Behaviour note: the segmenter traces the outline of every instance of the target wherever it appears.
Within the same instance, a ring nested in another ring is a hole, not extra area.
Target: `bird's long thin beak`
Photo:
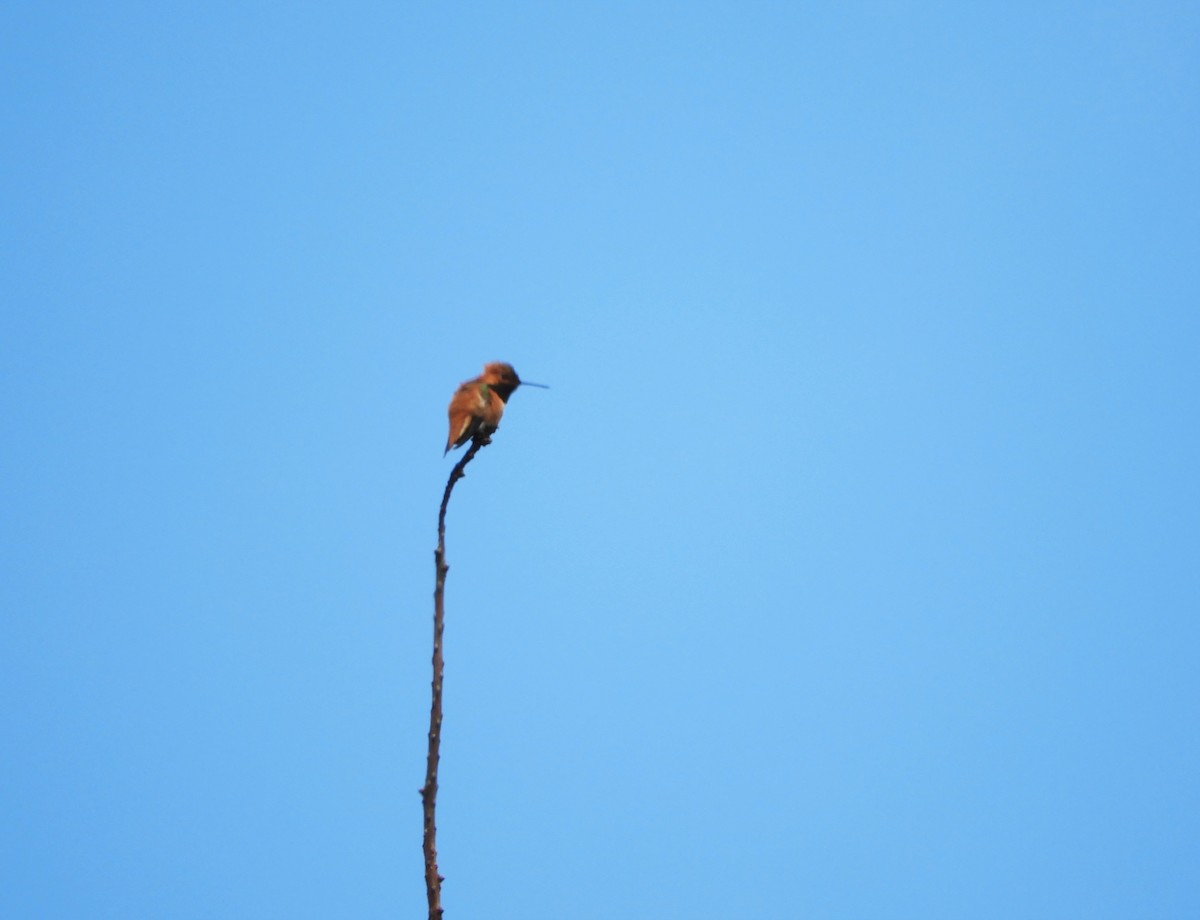
[[[530,386],[547,389],[551,388],[548,385],[521,380],[521,386]]]

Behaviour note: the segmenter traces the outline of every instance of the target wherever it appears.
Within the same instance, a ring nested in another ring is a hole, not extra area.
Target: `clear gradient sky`
[[[447,918],[1177,919],[1200,916],[1200,13],[1194,3],[117,3],[7,3],[0,14],[0,913],[10,918],[387,918],[424,916],[420,841],[437,505],[447,476],[445,407],[455,386],[495,359],[554,389],[516,393],[497,436],[458,486],[449,515],[446,710],[439,825]]]

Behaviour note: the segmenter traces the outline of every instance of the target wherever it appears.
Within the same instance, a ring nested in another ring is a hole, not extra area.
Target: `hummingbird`
[[[458,387],[449,405],[449,435],[444,455],[451,449],[462,446],[474,437],[487,437],[497,429],[507,400],[520,385],[548,388],[547,385],[521,381],[511,364],[499,362],[486,363],[481,376],[463,383]]]

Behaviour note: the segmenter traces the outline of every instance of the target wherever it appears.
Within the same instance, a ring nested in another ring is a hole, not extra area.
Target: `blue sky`
[[[0,691],[0,915],[36,918],[296,918],[424,916],[420,839],[437,506],[448,471],[445,407],[455,386],[494,359],[554,388],[515,394],[498,435],[458,485],[448,519],[447,671],[439,838],[448,918],[1173,918],[1200,915],[1200,624],[1200,170],[1200,12],[1186,3],[898,4],[117,4],[10,4],[0,15],[0,298]]]

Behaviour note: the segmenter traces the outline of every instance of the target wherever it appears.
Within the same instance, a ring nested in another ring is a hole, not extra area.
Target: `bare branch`
[[[465,476],[464,469],[480,449],[490,443],[490,438],[484,436],[473,439],[467,451],[451,471],[440,506],[438,521],[438,543],[435,552],[436,577],[434,599],[434,616],[432,697],[429,728],[426,778],[420,793],[422,797],[424,823],[423,844],[429,920],[441,920],[443,913],[441,905],[441,884],[444,879],[439,873],[437,862],[435,809],[438,786],[437,776],[439,763],[442,716],[444,603],[444,587],[448,566],[445,561],[445,519],[452,490],[457,480]]]

